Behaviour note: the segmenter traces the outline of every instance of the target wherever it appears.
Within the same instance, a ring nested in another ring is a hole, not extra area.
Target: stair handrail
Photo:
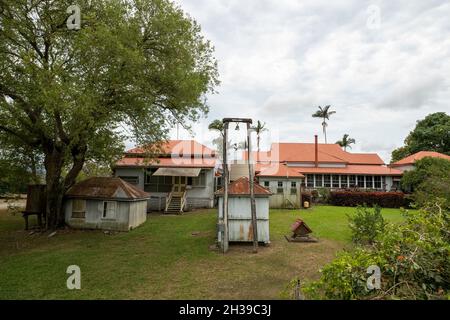
[[[165,211],[167,211],[169,206],[172,199],[173,193],[174,193],[175,185],[173,185],[171,191],[166,198],[166,202]]]
[[[180,212],[183,212],[186,202],[187,198],[186,196],[187,192],[188,191],[184,190],[183,193],[181,200],[180,208]]]

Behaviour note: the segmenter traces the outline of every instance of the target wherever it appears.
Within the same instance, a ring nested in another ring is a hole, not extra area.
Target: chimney
[[[318,135],[313,136],[315,137],[315,167],[318,167]]]

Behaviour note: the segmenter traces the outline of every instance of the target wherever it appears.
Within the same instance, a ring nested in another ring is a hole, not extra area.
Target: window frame
[[[72,199],[72,207],[71,218],[76,219],[85,219],[86,217],[86,200],[84,199]],[[81,203],[81,208],[76,208],[79,210],[75,210],[75,204],[76,202]],[[75,217],[74,215],[75,212]]]
[[[111,201],[105,200],[107,201],[103,201],[102,210],[102,219],[105,220],[116,220],[117,218],[117,201]],[[108,209],[108,204],[114,204],[113,216],[111,216],[107,215],[108,210],[112,210],[110,209],[112,208]]]

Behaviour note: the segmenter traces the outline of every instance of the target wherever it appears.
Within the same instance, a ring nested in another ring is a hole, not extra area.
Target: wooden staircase
[[[166,202],[165,213],[170,214],[182,214],[186,204],[186,191],[181,192],[177,192],[173,191],[168,195]]]

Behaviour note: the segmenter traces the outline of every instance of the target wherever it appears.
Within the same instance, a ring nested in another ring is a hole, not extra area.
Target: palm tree
[[[329,118],[331,115],[336,113],[336,111],[331,111],[329,110],[331,106],[329,105],[328,105],[323,108],[320,105],[318,108],[319,110],[315,112],[312,116],[312,117],[317,118],[322,118],[323,120],[322,124],[324,136],[325,138],[325,143],[327,143],[326,127],[328,126],[326,120],[329,120]]]
[[[337,141],[336,144],[337,144],[344,148],[345,152],[346,151],[347,147],[351,148],[351,144],[355,144],[356,143],[355,139],[351,138],[349,138],[349,134],[344,134],[342,140]]]
[[[209,124],[208,129],[211,130],[218,131],[221,135],[223,138],[224,134],[224,125],[222,121],[217,119],[216,119]]]
[[[258,120],[256,125],[251,128],[256,132],[257,136],[257,150],[259,154],[260,148],[260,135],[264,132],[269,130],[266,127],[266,123],[262,122]]]

